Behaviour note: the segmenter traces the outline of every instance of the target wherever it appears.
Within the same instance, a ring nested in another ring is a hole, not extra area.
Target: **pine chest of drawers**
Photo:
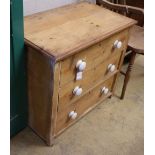
[[[28,85],[29,117],[29,126],[41,137],[46,141],[48,145],[53,144],[53,140],[63,131],[78,120],[97,105],[107,98],[113,95],[114,88],[116,79],[122,63],[127,45],[130,27],[137,23],[133,20],[99,7],[93,4],[82,2],[83,3],[74,4],[25,17],[24,28],[25,26],[25,42],[27,50],[27,63]]]

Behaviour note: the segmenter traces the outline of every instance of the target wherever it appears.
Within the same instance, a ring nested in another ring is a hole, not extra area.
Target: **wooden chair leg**
[[[121,97],[119,98],[124,99],[125,92],[127,87],[128,81],[129,83],[130,75],[132,70],[132,66],[133,66],[135,60],[136,52],[133,51],[131,54],[131,55],[128,67],[126,72],[123,86],[121,96]]]

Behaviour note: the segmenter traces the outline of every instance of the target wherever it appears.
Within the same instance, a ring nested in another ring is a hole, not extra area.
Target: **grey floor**
[[[143,121],[144,114],[144,63],[143,56],[137,56],[131,79],[128,85],[125,98],[124,100],[120,100],[117,96],[115,96],[101,104],[95,109],[88,114],[74,125],[67,130],[57,138],[56,143],[53,147],[46,146],[44,142],[34,133],[33,133],[31,129],[27,128],[22,131],[11,139],[11,155],[144,155],[144,119]],[[121,89],[123,78],[121,74],[117,82],[116,95],[119,95]]]

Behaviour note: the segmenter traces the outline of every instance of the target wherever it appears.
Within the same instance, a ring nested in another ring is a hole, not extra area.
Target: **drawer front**
[[[96,65],[94,69],[94,75],[96,76],[93,76],[94,82],[94,83],[98,83],[96,82],[101,81],[109,77],[119,71],[118,70],[118,69],[120,61],[121,56],[123,51],[122,51],[120,52],[119,52],[112,57],[108,59],[105,61],[103,61],[99,63],[95,60],[94,63],[95,61]],[[113,70],[110,70],[110,65],[114,67]]]
[[[86,62],[86,67],[84,71],[83,72],[83,79],[79,81],[85,80],[84,79],[84,76],[87,76],[88,70],[92,70],[94,68],[99,64],[122,51],[122,50],[126,48],[127,44],[128,36],[128,30],[123,30],[123,31],[116,34],[90,47],[70,57],[62,61],[61,62],[61,71],[60,82],[60,86],[66,85],[67,84],[71,82],[79,82],[77,81],[76,80],[76,76],[77,70],[76,65],[79,60]],[[117,39],[118,40],[122,42],[122,44],[121,48],[114,48],[114,43]]]
[[[103,100],[109,96],[110,94],[111,96],[111,90],[115,76],[114,76],[109,79],[95,87],[95,88],[91,90],[86,94],[82,97],[76,102],[68,106],[64,109],[61,108],[61,105],[58,106],[60,106],[57,114],[56,129],[56,133],[57,133],[61,130],[65,128],[77,120],[82,115],[90,109],[99,102]],[[70,112],[72,112],[73,110],[76,114],[77,112],[77,116],[74,120],[72,117],[69,117]],[[108,88],[110,90],[103,93],[101,93],[102,88],[105,88],[102,90],[104,90]]]
[[[87,71],[83,73],[83,79],[76,82],[71,82],[63,86],[59,89],[59,104],[61,107],[65,107],[69,105],[79,99],[95,85],[100,82],[105,80],[105,78],[107,78],[115,74],[118,70],[117,70],[121,54],[121,52],[120,52],[116,54],[111,58],[107,60],[102,62],[92,69],[88,70]],[[73,92],[76,87],[78,87],[83,90],[82,91],[81,95],[74,94]],[[108,67],[110,64],[115,65],[115,70],[112,72],[109,71]]]

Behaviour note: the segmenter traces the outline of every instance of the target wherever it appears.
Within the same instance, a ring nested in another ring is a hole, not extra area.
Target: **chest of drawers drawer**
[[[24,25],[25,31],[25,41],[27,52],[28,101],[29,107],[29,125],[41,138],[45,140],[48,145],[52,145],[55,138],[67,128],[81,118],[88,112],[101,102],[113,94],[114,88],[127,46],[130,28],[136,23],[134,20],[127,18],[90,3],[83,2],[81,3],[65,6],[61,8],[47,11],[33,15],[25,17],[25,21]]]

